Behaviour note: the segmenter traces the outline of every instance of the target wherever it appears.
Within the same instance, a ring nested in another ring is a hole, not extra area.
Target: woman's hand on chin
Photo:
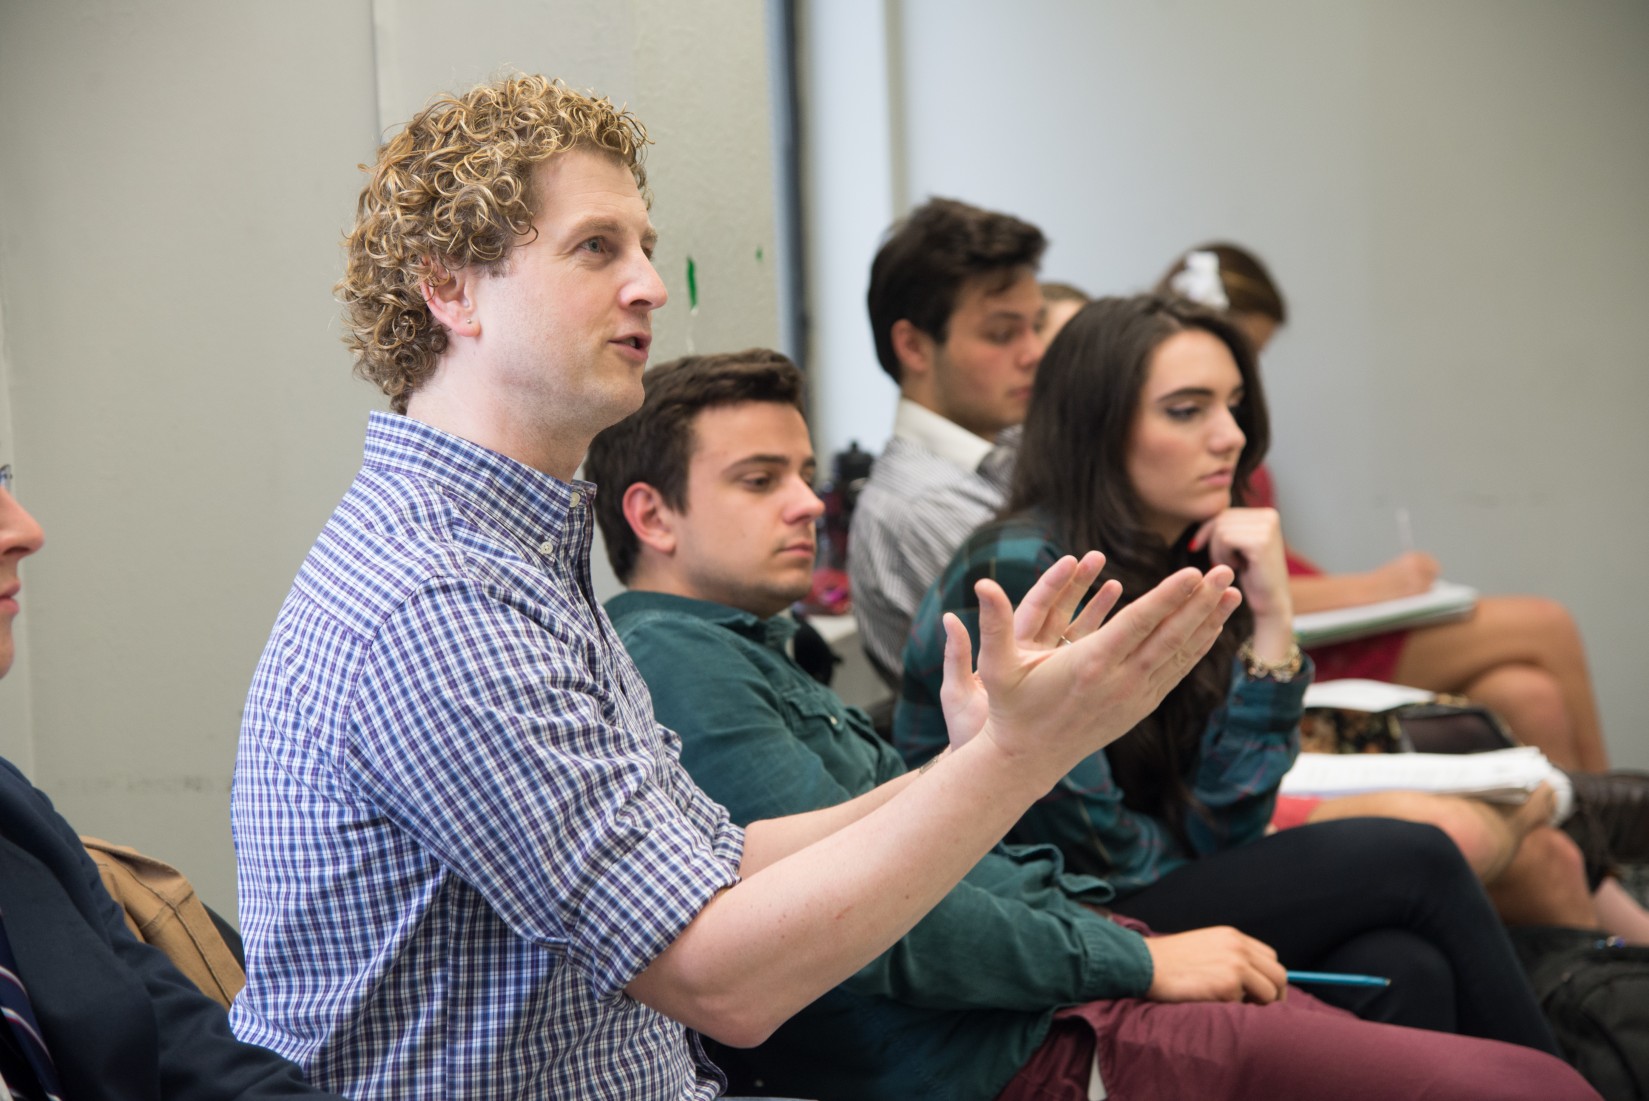
[[[1261,658],[1282,660],[1293,642],[1292,605],[1283,536],[1279,515],[1274,509],[1232,507],[1205,522],[1192,537],[1189,548],[1195,552],[1206,547],[1213,563],[1230,566],[1237,574],[1239,584],[1254,620],[1255,651]]]

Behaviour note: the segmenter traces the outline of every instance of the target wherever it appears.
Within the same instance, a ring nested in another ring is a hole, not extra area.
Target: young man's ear
[[[892,346],[901,366],[901,381],[906,382],[922,379],[931,375],[937,345],[930,335],[922,331],[906,318],[895,322],[890,332]]]
[[[677,546],[673,522],[676,515],[656,488],[646,483],[638,482],[630,485],[622,496],[622,511],[638,542],[658,554],[666,556],[672,555]]]
[[[480,323],[476,316],[473,292],[477,276],[473,266],[452,270],[438,264],[431,264],[428,275],[418,286],[433,318],[453,336],[474,337],[480,335]]]

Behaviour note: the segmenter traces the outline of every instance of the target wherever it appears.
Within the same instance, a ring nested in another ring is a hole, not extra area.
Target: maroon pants
[[[1095,1052],[1109,1101],[1278,1101],[1325,1098],[1337,1101],[1471,1101],[1558,1101],[1599,1098],[1577,1072],[1553,1056],[1507,1043],[1363,1021],[1291,987],[1285,1000],[1266,1006],[1243,1003],[1159,1003],[1130,999],[1096,1002],[1059,1011],[1044,1043],[999,1096],[998,1101],[1086,1101]]]

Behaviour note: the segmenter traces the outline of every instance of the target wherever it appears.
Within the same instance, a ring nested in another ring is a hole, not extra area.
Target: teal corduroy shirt
[[[1063,873],[1061,858],[1051,847],[996,847],[940,904],[894,947],[786,1024],[758,1050],[718,1053],[736,1070],[760,1079],[763,1089],[826,1101],[931,1098],[987,1101],[997,1095],[1041,1043],[1056,1007],[1104,998],[1143,995],[1153,972],[1143,938],[1088,908],[1109,901],[1113,893],[1103,880]],[[607,603],[608,613],[652,693],[656,716],[683,738],[682,762],[696,781],[741,824],[838,805],[906,771],[897,753],[875,734],[868,717],[804,673],[787,654],[796,626],[787,616],[764,619],[725,606],[658,593],[627,592]]]

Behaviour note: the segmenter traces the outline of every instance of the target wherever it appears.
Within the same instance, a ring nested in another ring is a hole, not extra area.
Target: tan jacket
[[[246,981],[244,972],[186,878],[173,867],[130,848],[83,835],[80,840],[98,868],[107,891],[123,908],[127,925],[139,939],[165,952],[175,966],[207,995],[228,1008]]]

